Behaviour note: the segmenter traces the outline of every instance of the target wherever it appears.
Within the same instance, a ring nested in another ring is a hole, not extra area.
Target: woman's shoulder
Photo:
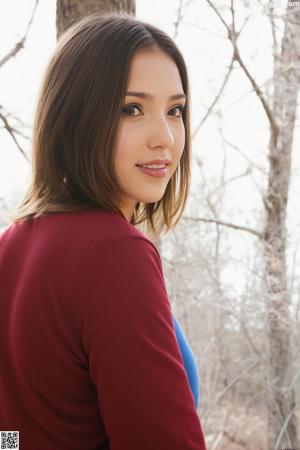
[[[92,209],[85,210],[55,213],[39,217],[34,220],[34,226],[39,234],[44,233],[50,236],[54,235],[59,236],[64,236],[68,240],[72,240],[76,239],[76,243],[81,240],[88,242],[98,240],[109,242],[120,238],[134,236],[145,236],[141,232],[128,222],[122,214],[117,212]]]
[[[116,241],[123,240],[132,240],[129,238],[139,238],[151,242],[149,238],[141,231],[134,226],[119,212],[90,209],[84,210],[51,214],[37,218],[33,226],[36,235],[45,239],[69,243],[73,246],[84,249],[95,243],[106,246]]]
[[[123,259],[125,262],[127,257],[145,260],[147,257],[155,260],[159,265],[161,264],[159,252],[153,241],[139,229],[132,225],[121,213],[113,212],[90,210],[74,214],[74,220],[70,214],[69,219],[72,223],[73,240],[76,237],[77,246],[86,251],[86,255],[91,255],[91,251],[97,256],[110,253],[112,258]]]
[[[152,242],[145,234],[130,223],[121,213],[98,210],[80,210],[82,211],[63,212],[44,215],[29,221],[25,221],[14,224],[5,231],[3,238],[9,246],[14,246],[16,242],[21,242],[29,248],[39,248],[44,256],[51,255],[72,261],[76,264],[76,260],[80,260],[90,253],[91,249],[106,250],[109,248],[129,251],[135,247],[141,248],[141,252],[149,250],[153,252],[156,248]]]

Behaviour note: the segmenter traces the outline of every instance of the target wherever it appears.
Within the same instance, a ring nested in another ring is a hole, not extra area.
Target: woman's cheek
[[[137,147],[141,149],[137,144],[139,140],[139,130],[135,127],[129,125],[131,124],[125,124],[120,134],[120,138],[119,143],[120,151],[124,156],[128,152],[131,157],[135,157],[138,155],[135,155],[134,151]]]

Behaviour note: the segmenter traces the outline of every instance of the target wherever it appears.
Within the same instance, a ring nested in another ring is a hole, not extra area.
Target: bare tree
[[[288,447],[299,448],[299,438],[297,434],[297,423],[295,413],[295,389],[285,390],[286,386],[290,384],[290,377],[291,345],[289,309],[291,302],[287,281],[286,258],[286,214],[290,180],[291,164],[291,156],[297,104],[297,98],[300,87],[300,51],[299,47],[300,31],[300,7],[296,8],[291,7],[289,2],[286,13],[284,32],[280,50],[274,54],[274,95],[272,109],[274,122],[271,126],[269,146],[269,169],[268,186],[264,201],[266,217],[264,233],[264,243],[266,286],[268,338],[270,350],[270,360],[268,378],[269,385],[268,396],[269,429],[268,442],[270,448]]]
[[[300,86],[300,52],[298,43],[300,38],[300,9],[289,1],[284,18],[284,31],[280,49],[276,48],[274,55],[274,74],[273,78],[274,88],[272,105],[268,100],[247,67],[240,53],[237,41],[248,17],[239,31],[235,27],[235,9],[233,0],[230,2],[231,24],[227,23],[218,9],[211,0],[206,1],[215,12],[226,28],[233,50],[233,60],[237,61],[251,84],[266,114],[270,126],[268,187],[263,199],[265,210],[265,217],[264,228],[261,232],[234,224],[224,222],[219,219],[187,218],[191,220],[209,221],[250,232],[258,236],[263,243],[264,251],[265,291],[267,314],[267,330],[269,353],[267,397],[268,403],[268,448],[277,450],[281,447],[299,448],[299,437],[297,436],[295,392],[293,388],[287,389],[290,384],[290,364],[292,351],[291,344],[291,332],[289,310],[291,300],[287,284],[286,251],[286,213],[290,180],[292,145],[298,94]],[[273,27],[273,36],[275,40],[276,35]],[[272,11],[270,7],[270,15],[272,20]]]

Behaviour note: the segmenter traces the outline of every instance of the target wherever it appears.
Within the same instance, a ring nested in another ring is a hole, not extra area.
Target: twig
[[[226,386],[217,397],[213,402],[209,409],[206,413],[205,416],[205,421],[210,414],[210,413],[213,409],[230,389],[236,384],[252,369],[262,362],[262,360],[257,359],[259,360],[254,361],[247,367]]]
[[[14,47],[0,60],[0,67],[4,65],[7,61],[13,57],[23,48],[30,28],[34,17],[35,12],[39,2],[39,0],[36,0],[35,6],[34,6],[31,17],[27,26],[27,27],[26,31],[24,35],[20,40],[20,41],[16,43]]]
[[[234,144],[229,141],[223,136],[222,136],[225,143],[233,149],[235,150],[241,155],[254,167],[265,175],[266,175],[266,171],[255,163],[243,152]]]
[[[208,117],[213,109],[220,98],[228,81],[233,68],[234,58],[232,58],[229,67],[222,84],[217,94],[208,109],[206,113],[199,123],[196,128],[192,133],[192,139],[194,139],[197,133]]]
[[[225,222],[220,220],[214,219],[199,218],[188,216],[182,216],[182,219],[187,220],[198,222],[213,223],[227,227],[243,231],[246,231],[254,235],[260,239],[262,239],[264,235],[260,232],[254,229],[240,225],[237,225],[229,222]]]
[[[19,123],[19,125],[25,127],[29,127],[23,123],[21,120],[12,114],[5,111],[1,105],[0,106],[0,115],[4,116],[6,119],[8,123],[11,116],[15,121]],[[11,131],[21,136],[25,139],[29,140],[30,139],[29,136],[26,135],[21,132],[21,131],[9,124],[10,128]],[[2,127],[6,129],[6,126]]]
[[[275,450],[278,450],[281,439],[283,435],[286,430],[288,423],[290,420],[296,409],[297,405],[295,405],[293,409],[290,412],[286,418],[285,422],[284,423],[276,441],[275,448]],[[290,438],[288,434],[288,438],[290,442]],[[289,445],[291,445],[290,443]]]
[[[234,60],[238,61],[240,66],[249,80],[254,90],[262,104],[269,121],[273,137],[274,142],[276,142],[279,132],[279,128],[276,122],[271,109],[260,88],[248,70],[241,57],[237,44],[237,39],[240,32],[237,32],[234,25],[234,21],[233,2],[231,10],[232,8],[233,21],[231,27],[227,24],[218,10],[211,0],[206,0],[209,5],[215,12],[225,27],[227,31],[229,40],[231,41],[233,48],[233,56]]]
[[[174,23],[175,28],[174,33],[174,39],[176,39],[178,35],[178,32],[179,26],[182,20],[183,16],[182,14],[183,0],[179,0],[179,5],[177,11],[177,17],[175,22]]]
[[[0,118],[3,122],[4,123],[4,127],[8,132],[17,146],[19,150],[26,160],[29,162],[29,159],[24,151],[19,144],[14,134],[16,131],[9,123],[6,117],[0,112]]]

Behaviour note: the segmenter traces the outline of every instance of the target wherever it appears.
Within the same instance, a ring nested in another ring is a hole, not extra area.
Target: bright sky
[[[202,161],[204,174],[206,178],[205,189],[213,190],[218,185],[225,154],[226,158],[225,180],[229,180],[243,173],[249,167],[246,159],[230,147],[223,148],[220,135],[220,126],[225,137],[244,152],[258,166],[267,169],[268,123],[258,98],[250,94],[251,86],[241,70],[236,65],[218,107],[222,118],[211,117],[200,130],[193,143],[193,155]],[[221,85],[229,63],[232,50],[222,24],[205,1],[183,1],[184,22],[179,29],[179,36],[176,41],[186,60],[189,72],[192,96],[192,131],[197,126]],[[6,110],[20,118],[30,127],[32,120],[37,90],[48,59],[55,46],[55,0],[40,0],[31,30],[23,50],[0,70],[0,103]],[[236,22],[239,27],[245,16],[244,3],[249,3],[253,13],[240,39],[240,51],[247,65],[260,85],[272,76],[271,39],[269,25],[258,0],[247,0],[238,2]],[[261,215],[261,190],[266,184],[266,178],[261,171],[254,169],[252,175],[227,184],[222,219],[257,228]],[[9,207],[14,206],[24,191],[29,175],[29,166],[5,131],[0,128],[0,195]],[[0,59],[7,53],[24,33],[36,0],[0,0]],[[174,26],[179,0],[137,0],[137,17],[160,27],[174,37]],[[299,147],[299,117],[294,139],[292,181],[289,205],[288,227],[291,234],[291,253],[295,251],[296,242],[299,236],[299,225],[300,153],[294,150]],[[192,191],[199,193],[199,169],[194,165]],[[287,0],[273,0],[278,15],[283,11]],[[22,140],[22,146],[29,153],[30,141]],[[193,214],[197,214],[191,195],[189,209],[193,204]],[[223,5],[227,0],[217,0],[214,4]],[[199,202],[199,215],[203,215],[203,208]],[[224,9],[224,17],[228,20],[229,16]],[[30,136],[30,128],[23,129]],[[260,3],[267,5],[267,0]]]

